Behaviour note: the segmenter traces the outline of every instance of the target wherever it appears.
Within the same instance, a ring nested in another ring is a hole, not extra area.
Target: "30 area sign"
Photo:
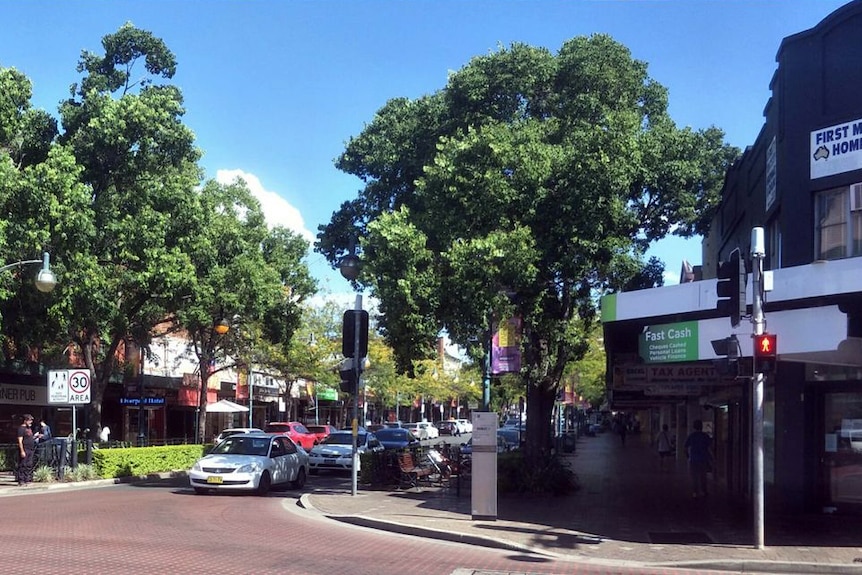
[[[53,370],[48,372],[48,389],[49,403],[71,404],[75,405],[82,404],[88,404],[91,400],[91,387],[90,374],[88,370],[76,369],[71,370]]]

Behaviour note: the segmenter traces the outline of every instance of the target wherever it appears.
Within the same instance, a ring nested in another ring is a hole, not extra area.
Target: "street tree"
[[[189,254],[193,267],[193,283],[176,312],[176,327],[188,335],[190,347],[197,358],[200,378],[198,439],[203,441],[206,428],[207,389],[211,377],[224,369],[256,367],[278,375],[290,383],[306,368],[296,362],[292,344],[294,334],[300,325],[303,300],[315,290],[315,284],[302,260],[307,245],[299,236],[280,227],[269,229],[259,202],[253,196],[243,180],[237,179],[229,185],[209,180],[197,194],[206,224],[189,245]],[[214,327],[224,320],[229,326],[227,333],[219,333]]]
[[[359,135],[351,139],[337,162],[339,169],[358,177],[365,183],[357,198],[342,205],[319,234],[316,249],[336,265],[352,237],[359,237],[363,268],[359,279],[380,301],[381,327],[396,353],[400,370],[409,371],[412,360],[430,356],[436,334],[444,327],[456,343],[466,347],[504,318],[518,316],[523,320],[521,373],[528,387],[528,457],[536,457],[550,448],[548,425],[557,390],[567,365],[585,355],[597,316],[597,296],[625,285],[644,266],[643,255],[650,243],[671,233],[687,236],[703,232],[717,204],[724,171],[739,152],[724,143],[721,130],[678,128],[669,116],[667,89],[648,76],[646,63],[633,59],[628,49],[604,34],[567,40],[557,54],[518,43],[474,59],[450,77],[444,89],[414,100],[399,97],[386,103]]]
[[[193,191],[200,181],[199,156],[191,130],[182,123],[183,101],[179,88],[167,83],[177,69],[174,56],[161,40],[128,24],[102,39],[103,54],[83,51],[77,69],[84,75],[79,83],[72,85],[70,97],[59,105],[62,130],[58,142],[74,154],[79,181],[87,190],[87,203],[80,219],[88,218],[77,229],[52,230],[52,237],[68,243],[57,257],[63,261],[63,282],[55,305],[64,312],[65,336],[93,374],[89,425],[95,434],[101,425],[102,396],[127,346],[147,348],[153,328],[175,312],[193,284],[194,271],[188,248],[207,223],[202,219],[199,199]]]

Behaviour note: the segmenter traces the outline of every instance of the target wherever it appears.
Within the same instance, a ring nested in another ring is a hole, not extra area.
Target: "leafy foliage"
[[[624,286],[640,273],[639,284],[657,280],[655,262],[645,266],[641,257],[649,243],[670,233],[685,235],[702,233],[717,205],[723,172],[739,152],[724,143],[720,129],[695,130],[677,128],[667,113],[667,90],[647,75],[647,64],[633,59],[627,49],[604,34],[568,40],[556,54],[520,43],[474,59],[450,77],[444,90],[416,99],[394,98],[385,104],[360,134],[350,140],[336,166],[360,178],[365,185],[356,199],[341,206],[319,233],[316,248],[335,265],[353,236],[360,236],[363,267],[359,282],[369,287],[381,302],[383,332],[395,352],[398,369],[415,376],[414,361],[431,357],[434,338],[442,327],[463,347],[488,330],[493,320],[517,314],[523,318],[523,370],[529,386],[528,451],[533,456],[548,450],[548,435],[540,430],[549,419],[556,391],[568,363],[585,356],[597,317],[596,296]]]

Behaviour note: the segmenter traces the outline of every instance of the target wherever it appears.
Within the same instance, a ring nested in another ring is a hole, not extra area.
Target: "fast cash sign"
[[[690,321],[652,326],[645,326],[639,337],[639,355],[644,362],[649,364],[654,363],[686,362],[698,360],[698,321]]]

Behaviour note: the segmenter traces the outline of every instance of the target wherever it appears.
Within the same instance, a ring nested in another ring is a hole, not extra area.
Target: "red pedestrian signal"
[[[775,370],[777,351],[777,334],[763,333],[754,336],[754,349],[755,371],[759,373],[767,373]]]

